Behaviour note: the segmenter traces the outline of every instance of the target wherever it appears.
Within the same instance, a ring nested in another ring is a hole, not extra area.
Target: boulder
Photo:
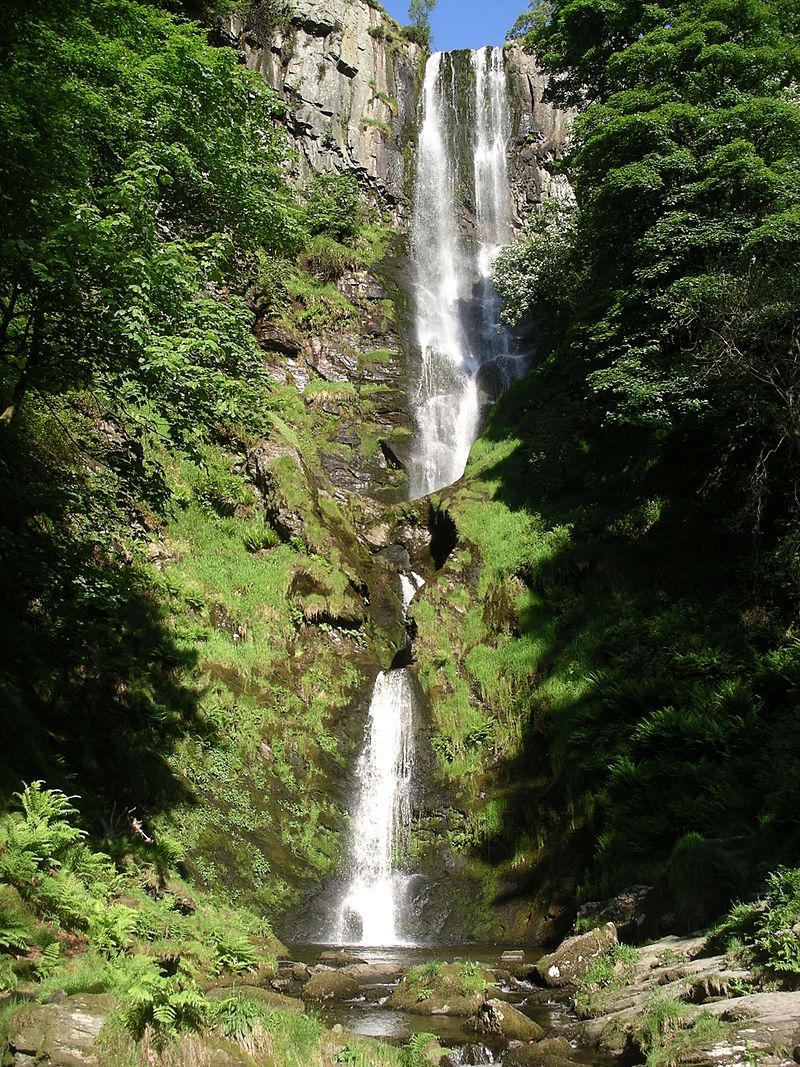
[[[303,997],[320,1000],[331,999],[349,1000],[357,997],[360,991],[358,983],[350,976],[340,971],[326,968],[316,971],[303,988]]]
[[[591,963],[607,953],[618,941],[616,928],[613,923],[609,922],[603,926],[589,932],[568,938],[552,953],[541,958],[536,964],[535,971],[541,981],[549,987],[557,988],[566,987],[577,987],[585,976]]]
[[[362,963],[343,967],[343,973],[349,976],[361,984],[372,984],[393,982],[399,978],[402,972],[401,965],[388,962],[377,962],[373,963]]]
[[[506,1067],[577,1067],[571,1058],[573,1049],[564,1038],[557,1038],[526,1044],[517,1044],[510,1048],[506,1054],[503,1061]],[[544,1046],[555,1045],[556,1041],[562,1051],[548,1051]],[[566,1055],[563,1050],[562,1041],[566,1048]]]
[[[573,1050],[569,1041],[563,1037],[553,1037],[544,1039],[536,1042],[519,1045],[510,1051],[505,1061],[508,1067],[573,1067]]]
[[[84,995],[70,997],[47,1004],[26,1006],[14,1015],[9,1025],[7,1040],[9,1050],[15,1057],[12,1062],[19,1064],[34,1063],[45,1064],[49,1067],[100,1067],[101,1059],[94,1042],[113,1007],[113,1001],[106,995]]]
[[[613,922],[617,928],[640,925],[642,920],[642,906],[652,887],[644,885],[633,885],[622,891],[612,898],[601,901],[587,901],[579,907],[575,922],[576,931],[589,926],[598,927],[605,922]]]
[[[362,964],[366,963],[366,961],[342,949],[326,950],[321,953],[318,958],[318,962],[328,967],[342,968],[354,965]]]
[[[495,998],[483,1001],[476,1017],[468,1022],[468,1028],[477,1032],[502,1036],[507,1040],[536,1041],[543,1037],[544,1032],[541,1026],[510,1005]]]

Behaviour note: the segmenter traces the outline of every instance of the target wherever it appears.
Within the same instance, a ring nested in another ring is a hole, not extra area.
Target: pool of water
[[[362,985],[360,997],[350,1001],[326,1001],[314,1009],[327,1026],[339,1024],[350,1032],[402,1043],[418,1032],[434,1032],[444,1046],[460,1050],[458,1062],[471,1065],[502,1064],[504,1047],[503,1040],[475,1034],[465,1028],[466,1019],[444,1015],[416,1015],[387,1007],[385,1002],[397,984],[397,979],[380,978]],[[506,966],[500,959],[505,946],[468,944],[441,946],[392,946],[384,947],[344,946],[344,950],[366,963],[391,965],[403,970],[431,961],[475,961],[488,967],[501,968]],[[576,1019],[565,1004],[551,998],[550,992],[520,980],[500,988],[504,999],[544,1028],[549,1036],[561,1033],[567,1036]],[[315,964],[326,949],[342,949],[339,945],[295,944],[290,947],[292,959],[305,964]],[[573,1060],[599,1066],[601,1061],[597,1054],[578,1048],[573,1041]],[[525,949],[525,964],[532,964],[543,952]]]

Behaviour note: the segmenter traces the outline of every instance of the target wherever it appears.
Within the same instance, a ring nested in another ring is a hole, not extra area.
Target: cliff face
[[[569,198],[573,194],[565,177],[553,174],[551,164],[561,158],[570,123],[574,115],[543,101],[543,95],[548,83],[547,77],[538,66],[535,57],[526,53],[517,44],[510,44],[504,50],[506,68],[509,81],[509,98],[511,125],[511,139],[508,156],[508,168],[512,198],[518,223],[547,198]]]
[[[406,223],[412,188],[420,93],[426,55],[416,43],[405,40],[397,23],[365,0],[297,0],[284,24],[277,27],[265,14],[265,6],[256,4],[245,19],[234,15],[227,30],[250,68],[259,72],[288,105],[287,126],[297,149],[299,177],[312,172],[348,172],[357,175],[363,186],[373,189],[394,208],[397,221]],[[504,47],[511,115],[509,174],[516,223],[546,198],[570,196],[567,179],[553,174],[548,166],[560,158],[572,115],[542,100],[548,80],[535,61],[515,43]]]
[[[298,149],[300,175],[315,171],[349,171],[393,203],[406,203],[410,177],[410,161],[415,137],[420,78],[426,56],[418,45],[403,38],[398,25],[384,13],[363,0],[295,0],[290,19],[281,27],[271,26],[257,4],[244,21],[238,15],[231,20],[229,32],[237,42],[249,67],[258,71],[289,105],[289,130]]]

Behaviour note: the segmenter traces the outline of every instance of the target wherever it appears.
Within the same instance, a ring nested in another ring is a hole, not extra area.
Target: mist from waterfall
[[[413,500],[454,482],[463,472],[470,448],[478,432],[480,413],[478,372],[491,367],[494,389],[505,387],[516,374],[517,361],[510,354],[508,333],[499,323],[499,300],[490,283],[492,264],[499,250],[511,240],[513,229],[506,157],[508,137],[508,102],[502,49],[491,46],[469,53],[468,94],[459,91],[458,54],[434,53],[427,62],[422,98],[422,122],[419,135],[411,247],[415,282],[416,338],[421,354],[421,372],[412,400],[419,432],[409,470],[410,496]],[[474,233],[463,232],[472,206]]]

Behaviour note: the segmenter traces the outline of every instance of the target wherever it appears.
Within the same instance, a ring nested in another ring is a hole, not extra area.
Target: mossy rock
[[[87,1067],[99,1067],[106,1062],[96,1044],[96,1038],[116,1005],[114,999],[106,995],[85,994],[69,997],[56,1003],[27,1005],[14,1015],[9,1025],[7,1037],[8,1049],[22,1062],[50,1064],[54,1067],[72,1067],[77,1064]]]
[[[420,1015],[448,1015],[468,1017],[476,1014],[485,998],[486,989],[492,981],[492,973],[477,968],[473,965],[454,963],[428,965],[410,969],[387,1001],[388,1007]]]
[[[306,984],[303,989],[303,996],[308,999],[323,1000],[330,999],[347,1000],[359,996],[360,988],[357,982],[352,978],[340,971],[324,969],[316,972]]]
[[[218,985],[206,992],[207,998],[212,1001],[218,1001],[225,1000],[233,996],[258,1001],[262,1006],[271,1010],[285,1011],[300,1014],[305,1011],[305,1006],[302,1000],[282,994],[274,990],[255,985],[237,984],[233,986]]]
[[[537,1041],[545,1035],[543,1028],[514,1007],[494,998],[483,1002],[475,1019],[469,1021],[468,1028],[479,1033],[503,1036],[506,1040]]]

